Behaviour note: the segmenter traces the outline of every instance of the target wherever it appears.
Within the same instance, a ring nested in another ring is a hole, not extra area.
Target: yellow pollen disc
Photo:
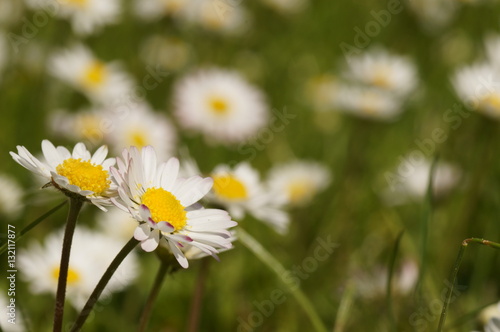
[[[391,84],[388,78],[388,70],[387,70],[383,68],[379,68],[378,71],[377,69],[373,78],[372,83],[376,86],[383,88],[390,88]]]
[[[147,206],[150,210],[153,221],[157,223],[163,221],[169,222],[176,230],[180,230],[185,226],[187,221],[185,208],[175,196],[162,188],[148,188],[141,198],[141,203]]]
[[[79,159],[68,158],[64,162],[56,167],[56,172],[68,179],[70,184],[78,186],[80,189],[93,191],[96,195],[100,195],[108,189],[111,182],[108,176],[108,171],[104,170],[101,165],[95,165],[88,161],[82,161],[79,157]]]
[[[106,67],[105,69],[105,64],[99,61],[94,61],[87,69],[84,74],[83,81],[86,86],[91,87],[95,87],[100,85],[105,81],[107,74]]]
[[[228,113],[229,111],[229,106],[226,100],[223,99],[218,97],[214,97],[209,99],[208,103],[211,110],[214,114],[219,115],[224,115]]]
[[[87,5],[88,1],[89,0],[63,0],[62,3],[65,4],[73,6],[84,7]]]
[[[234,177],[230,175],[224,175],[222,176],[213,176],[214,184],[213,189],[217,195],[222,197],[226,199],[234,200],[238,200],[247,198],[247,191],[245,185],[240,181]]]
[[[482,105],[487,107],[489,106],[494,108],[498,111],[500,112],[500,96],[497,94],[491,93],[482,99]]]
[[[128,139],[130,147],[131,146],[135,146],[140,149],[141,148],[149,144],[148,143],[148,142],[145,134],[138,130],[130,131]]]
[[[287,189],[289,198],[292,203],[298,203],[305,200],[312,195],[311,194],[312,187],[309,183],[296,181],[297,182],[290,184]]]
[[[67,280],[67,284],[69,285],[77,283],[80,279],[80,276],[78,272],[73,269],[69,268],[68,271]],[[58,280],[60,272],[59,266],[52,269],[52,277],[56,280]]]

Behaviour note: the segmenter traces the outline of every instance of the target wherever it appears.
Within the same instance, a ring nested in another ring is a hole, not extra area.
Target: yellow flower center
[[[73,269],[69,268],[68,271],[67,280],[67,284],[69,285],[77,283],[81,278],[79,273]],[[60,272],[60,271],[59,267],[54,267],[52,270],[52,277],[56,280],[58,280]]]
[[[383,67],[384,68],[377,68],[375,71],[374,78],[373,76],[372,84],[381,88],[385,88],[386,89],[391,87],[391,83],[388,77],[389,70],[387,68]]]
[[[93,191],[95,194],[100,195],[108,189],[111,182],[108,175],[108,171],[104,170],[101,165],[95,165],[88,161],[82,161],[79,157],[79,159],[68,158],[64,162],[56,167],[56,172],[68,179],[70,184],[78,186],[80,189]]]
[[[142,196],[141,203],[147,206],[150,210],[153,221],[157,223],[163,221],[169,222],[177,231],[181,229],[186,225],[187,221],[185,208],[175,196],[162,188],[149,188]]]
[[[83,81],[84,85],[91,88],[101,85],[105,80],[107,75],[107,71],[104,63],[98,61],[94,61],[86,70],[84,74]]]
[[[144,132],[138,130],[134,130],[129,133],[129,135],[128,140],[130,144],[128,145],[133,146],[135,146],[140,149],[148,144],[148,141]]]
[[[219,115],[224,115],[228,113],[229,111],[229,106],[227,101],[219,97],[211,97],[208,102],[210,109],[214,114]]]
[[[287,189],[288,193],[289,200],[293,203],[295,204],[301,202],[305,200],[309,197],[311,196],[312,187],[311,184],[303,181],[297,181],[295,182],[290,184]]]
[[[496,111],[500,112],[500,95],[493,93],[486,95],[481,101],[480,106],[481,107],[491,107],[495,109]]]
[[[217,195],[226,199],[233,200],[239,200],[244,199],[248,197],[247,191],[245,185],[240,181],[234,177],[230,175],[222,175],[220,176],[213,176],[214,184],[213,189]]]
[[[86,6],[88,2],[88,0],[62,0],[61,2],[64,4],[72,6],[82,7],[82,8]]]

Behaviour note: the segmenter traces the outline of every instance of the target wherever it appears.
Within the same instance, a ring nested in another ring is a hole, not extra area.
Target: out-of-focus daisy
[[[233,3],[228,1],[216,0],[189,0],[187,5],[184,10],[180,12],[180,17],[187,22],[191,24],[196,24],[210,31],[222,32],[231,35],[237,35],[244,31],[248,25],[249,17],[242,3]]]
[[[408,8],[410,8],[420,21],[422,28],[430,32],[436,32],[437,29],[447,26],[455,16],[459,7],[459,1],[451,0],[409,0],[404,3],[408,4]]]
[[[0,214],[9,218],[14,218],[18,216],[20,211],[22,207],[22,202],[23,190],[16,181],[12,178],[4,174],[0,174]]]
[[[273,167],[270,171],[268,177],[268,183],[271,191],[285,195],[288,203],[292,205],[303,205],[309,203],[316,194],[328,186],[330,182],[330,172],[322,164],[311,161],[295,161]]]
[[[337,97],[339,85],[338,80],[332,75],[326,74],[322,74],[309,79],[306,85],[306,93],[307,97],[316,111],[325,111],[330,110],[336,106],[337,101]]]
[[[111,262],[123,246],[123,242],[84,228],[77,227],[73,236],[67,283],[67,299],[77,309],[81,308],[85,303]],[[30,283],[30,287],[33,293],[51,293],[55,294],[58,282],[63,231],[47,236],[43,245],[33,243],[19,253],[19,265],[21,273],[21,277]],[[116,271],[106,287],[104,292],[108,294],[122,290],[134,280],[137,274],[137,260],[134,253],[130,253]]]
[[[452,78],[452,82],[456,92],[460,99],[468,106],[486,115],[496,119],[500,119],[500,86],[498,83],[500,80],[500,69],[495,66],[488,63],[481,63],[459,69]]]
[[[35,9],[42,9],[59,17],[70,21],[74,32],[81,35],[88,35],[98,31],[104,26],[111,24],[116,22],[121,11],[121,2],[118,0],[107,0],[105,1],[97,0],[27,0],[28,5]]]
[[[150,21],[154,20],[159,19],[164,16],[174,16],[184,9],[190,0],[136,0],[134,3],[135,14],[140,18],[146,21]]]
[[[386,179],[389,186],[382,194],[385,201],[391,205],[396,205],[404,203],[410,200],[418,199],[424,197],[426,193],[431,169],[431,163],[426,160],[419,162],[412,163],[409,157],[401,161],[394,173],[387,173]],[[450,164],[441,162],[436,167],[433,177],[433,185],[434,195],[438,197],[444,195],[457,185],[460,175],[460,171],[454,166]]]
[[[120,240],[124,245],[134,234],[134,232],[137,227],[137,222],[129,213],[125,212],[120,209],[112,207],[106,212],[100,212],[96,218],[96,224],[100,231],[107,236],[115,238]]]
[[[147,104],[137,104],[127,112],[120,114],[120,118],[114,122],[114,126],[110,128],[107,136],[107,140],[117,155],[124,149],[134,145],[140,150],[143,146],[153,145],[160,159],[165,159],[173,154],[176,144],[176,134],[175,129],[165,115],[157,112],[153,112]]]
[[[188,178],[178,178],[179,162],[176,158],[172,158],[158,166],[156,154],[152,146],[146,146],[139,152],[137,148],[133,147],[123,152],[123,159],[117,158],[118,168],[112,168],[113,178],[118,186],[119,197],[112,199],[114,204],[121,209],[130,213],[139,223],[134,234],[135,238],[141,242],[141,247],[146,251],[154,251],[160,243],[169,248],[183,269],[188,267],[188,261],[181,249],[185,244],[194,246],[215,257],[219,248],[231,248],[230,234],[227,229],[236,225],[226,211],[217,209],[202,209],[197,202],[207,194],[213,183],[213,179],[196,176]]]
[[[110,205],[110,198],[116,194],[116,188],[110,178],[109,169],[115,162],[114,158],[106,158],[108,151],[107,146],[101,146],[92,156],[83,143],[77,143],[72,152],[62,146],[55,147],[50,141],[46,140],[41,142],[45,161],[42,162],[36,158],[23,146],[17,146],[17,154],[10,151],[10,154],[17,163],[34,173],[43,177],[50,183],[43,187],[52,186],[71,196],[81,197],[87,200],[101,209],[106,210],[103,205]]]
[[[183,41],[183,40],[172,37],[167,37],[159,35],[154,35],[145,40],[141,47],[140,52],[141,58],[149,65],[153,67],[160,66],[167,70],[179,70],[186,64],[190,57],[191,53],[190,45]]]
[[[50,60],[49,69],[51,74],[69,84],[74,88],[86,95],[90,100],[103,104],[110,104],[115,103],[131,91],[132,85],[132,79],[120,67],[118,63],[106,63],[96,58],[89,49],[82,45],[76,45],[72,47],[55,53]]]
[[[308,0],[262,0],[260,1],[269,6],[278,12],[285,15],[290,14],[294,14],[299,12],[303,10],[308,4]]]
[[[16,297],[6,298],[4,295],[4,291],[0,295],[0,308],[2,308],[0,311],[0,327],[3,331],[8,332],[23,332],[27,330],[24,324],[24,318],[18,307],[18,302],[11,302],[11,299],[16,300]],[[5,294],[9,293],[5,289]]]
[[[394,120],[403,110],[401,102],[394,94],[378,89],[369,87],[341,86],[338,94],[337,103],[340,111],[344,111],[360,117],[388,121]]]
[[[104,142],[104,138],[103,123],[104,125],[106,111],[99,109],[90,109],[88,110],[83,110],[73,113],[60,110],[51,114],[49,118],[49,126],[54,134],[75,141],[82,141],[89,142],[93,144],[98,144]]]
[[[273,192],[267,191],[261,183],[259,173],[246,162],[242,162],[232,168],[227,165],[218,165],[211,174],[214,181],[212,193],[209,197],[214,203],[224,206],[235,219],[242,219],[247,212],[256,218],[268,224],[281,234],[287,231],[289,220],[287,213],[283,211],[283,206],[286,201],[285,195]]]
[[[351,56],[347,64],[347,68],[346,77],[355,82],[394,93],[399,96],[405,96],[415,88],[417,84],[417,78],[416,69],[413,63],[407,58],[400,56],[391,54],[381,48],[376,48],[371,51],[355,56]]]
[[[197,72],[184,78],[176,85],[174,94],[175,106],[175,114],[183,127],[202,132],[207,138],[227,144],[241,142],[249,138],[265,125],[268,117],[268,110],[262,94],[259,90],[245,82],[241,76],[234,72],[214,69]]]

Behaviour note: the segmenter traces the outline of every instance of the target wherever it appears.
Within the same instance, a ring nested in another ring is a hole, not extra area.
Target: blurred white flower
[[[101,109],[90,109],[80,110],[77,112],[70,112],[59,110],[50,114],[48,120],[48,126],[55,135],[74,141],[81,141],[88,142],[95,144],[103,143],[104,139],[104,135],[103,126],[106,115],[106,111]]]
[[[345,86],[340,86],[337,99],[339,110],[364,118],[386,121],[392,121],[396,119],[403,110],[402,103],[399,98],[392,93],[387,92],[380,89],[369,87]]]
[[[116,103],[131,91],[133,84],[132,80],[127,73],[124,72],[116,62],[106,63],[96,58],[89,49],[82,45],[74,45],[73,47],[57,52],[51,56],[49,66],[49,70],[51,74],[72,86],[93,101],[102,104],[109,104]]]
[[[17,217],[23,205],[22,201],[23,193],[23,189],[19,185],[13,178],[9,176],[4,174],[0,174],[0,215],[13,219]]]
[[[461,68],[456,71],[452,79],[453,85],[458,96],[467,106],[495,119],[500,119],[500,68],[488,63],[478,63],[473,65]]]
[[[98,0],[27,0],[27,4],[32,8],[36,10],[41,9],[58,17],[69,20],[75,33],[81,35],[88,35],[99,31],[104,26],[117,22],[121,11],[121,2],[118,0],[108,0],[104,1]]]
[[[254,169],[246,162],[242,162],[232,168],[227,165],[218,165],[211,174],[214,181],[212,192],[207,198],[214,202],[221,205],[228,210],[235,219],[240,220],[248,213],[260,220],[266,223],[278,232],[282,234],[286,232],[288,228],[289,218],[288,214],[283,209],[286,199],[285,194],[268,191],[261,182],[258,172]]]
[[[34,173],[42,177],[48,181],[47,186],[53,186],[68,195],[78,195],[87,200],[102,210],[106,211],[104,205],[110,205],[110,198],[116,194],[116,187],[111,181],[108,171],[110,166],[114,165],[115,158],[106,158],[108,151],[107,146],[101,146],[92,156],[83,143],[77,143],[72,152],[62,146],[55,147],[50,141],[44,140],[42,143],[42,149],[45,161],[43,163],[35,157],[23,146],[17,146],[17,154],[11,151],[10,154],[17,163]]]
[[[134,8],[136,16],[145,21],[150,21],[159,19],[164,16],[174,16],[179,14],[179,12],[183,10],[191,0],[134,0]]]
[[[417,74],[415,66],[409,58],[391,54],[385,50],[380,48],[375,48],[360,55],[355,56],[351,56],[347,64],[347,69],[345,76],[352,81],[393,93],[400,97],[404,97],[414,90],[417,84]]]
[[[271,191],[286,196],[287,203],[291,205],[304,205],[310,202],[315,195],[329,185],[330,181],[330,173],[326,167],[318,162],[301,160],[296,161],[274,166],[270,171],[268,175],[268,184]]]
[[[485,331],[492,332],[496,332],[500,331],[500,302],[490,305],[483,309],[481,311],[478,316],[478,319],[481,324],[485,326]],[[494,328],[496,324],[497,330],[494,330]]]
[[[120,154],[125,147],[136,146],[139,150],[145,146],[150,145],[154,147],[159,159],[165,159],[173,155],[176,147],[176,132],[174,127],[164,114],[151,110],[148,104],[137,104],[127,112],[121,114],[120,118],[116,119],[107,134],[106,138],[115,154]]]
[[[210,31],[222,32],[229,35],[237,35],[243,32],[248,25],[249,18],[246,10],[241,2],[237,3],[229,1],[219,0],[189,0],[187,6],[179,13],[181,18],[188,23],[198,25]]]
[[[390,179],[389,188],[383,191],[382,195],[387,204],[392,205],[397,205],[405,203],[410,200],[419,199],[426,195],[431,168],[431,163],[426,160],[419,162],[411,163],[409,158],[404,158],[397,168],[394,173],[394,177]],[[436,167],[433,179],[433,188],[434,196],[439,197],[446,194],[458,184],[461,174],[457,167],[448,163],[440,162]]]
[[[67,284],[67,299],[76,309],[80,309],[85,303],[109,265],[124,245],[123,242],[96,232],[77,226],[74,234],[69,265]],[[20,251],[18,260],[20,269],[21,277],[28,282],[33,293],[51,293],[55,295],[59,273],[61,250],[63,235],[63,230],[48,236],[42,246],[38,243],[32,243],[25,249]],[[120,265],[104,290],[104,295],[119,291],[127,287],[137,276],[138,263],[134,253],[130,253]]]
[[[142,249],[148,252],[154,251],[159,246],[160,242],[169,249],[183,268],[188,268],[188,261],[181,248],[187,245],[195,246],[210,255],[217,257],[218,249],[233,247],[229,239],[231,235],[227,229],[238,225],[231,218],[226,211],[218,209],[203,209],[197,202],[207,194],[213,183],[212,179],[195,176],[188,178],[178,178],[179,162],[176,158],[171,158],[165,163],[157,164],[157,157],[152,146],[146,146],[139,152],[135,147],[123,151],[123,159],[118,158],[117,162],[118,168],[112,168],[113,179],[119,187],[119,197],[112,201],[119,208],[131,214],[139,223],[134,232],[134,237],[141,242]]]
[[[308,4],[308,0],[261,0],[261,2],[265,4],[282,14],[294,14],[303,11]]]
[[[455,17],[461,1],[451,0],[408,0],[404,3],[412,10],[421,23],[421,27],[429,32],[433,32],[448,25]]]
[[[241,142],[251,137],[266,124],[268,117],[268,109],[262,93],[255,87],[249,84],[237,73],[218,69],[203,70],[187,76],[177,83],[174,92],[175,114],[181,125],[185,128],[203,133],[207,140],[228,144]]]

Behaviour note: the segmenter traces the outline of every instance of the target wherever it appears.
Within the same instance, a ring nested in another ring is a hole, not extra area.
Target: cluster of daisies
[[[380,47],[375,47],[365,52],[360,51],[347,55],[345,67],[339,79],[329,74],[323,74],[308,81],[308,91],[312,104],[318,111],[333,110],[343,111],[361,117],[384,121],[394,121],[402,111],[411,93],[416,90],[418,83],[417,69],[409,58],[393,54]]]

